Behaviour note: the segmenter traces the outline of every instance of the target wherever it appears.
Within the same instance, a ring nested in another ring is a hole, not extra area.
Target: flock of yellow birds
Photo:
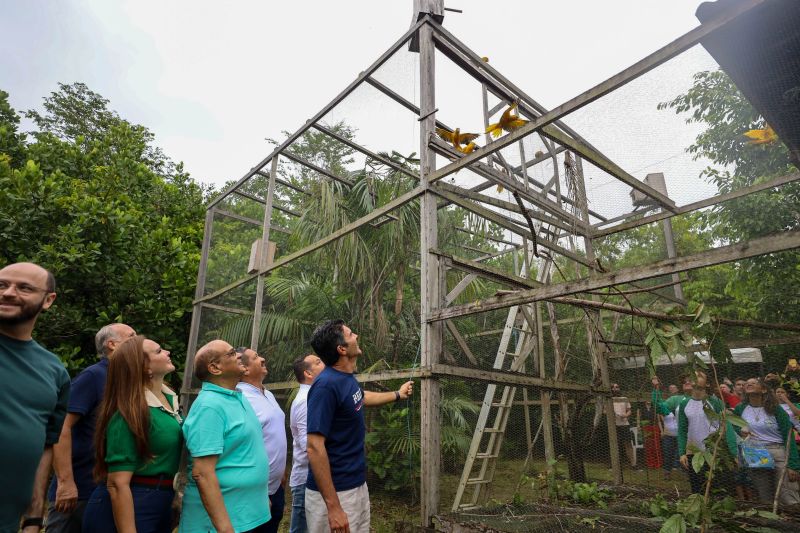
[[[473,133],[462,133],[458,127],[452,132],[442,128],[436,128],[437,134],[444,140],[452,145],[455,150],[461,153],[468,154],[474,151],[479,146],[474,142],[481,134]],[[484,132],[496,138],[500,136],[503,131],[510,132],[516,130],[529,122],[521,118],[512,112],[517,108],[517,103],[513,103],[502,114],[498,122],[489,124]]]

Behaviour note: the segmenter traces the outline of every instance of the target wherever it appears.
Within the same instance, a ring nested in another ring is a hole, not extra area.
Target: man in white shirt
[[[622,396],[620,386],[616,383],[612,383],[611,388],[615,418],[618,446],[620,453],[620,464],[623,465],[623,457],[626,456],[629,463],[632,467],[636,466],[634,462],[632,436],[630,429],[629,417],[631,416],[631,405],[626,397]]]
[[[289,483],[292,495],[292,513],[289,533],[307,533],[305,513],[305,487],[308,474],[307,435],[307,395],[314,378],[326,367],[318,356],[311,354],[298,358],[293,364],[293,370],[300,386],[296,396],[292,403],[290,411],[290,428],[292,433],[293,443],[292,468]]]
[[[249,348],[237,348],[246,371],[237,387],[252,406],[261,425],[264,444],[269,462],[269,494],[271,518],[264,526],[263,532],[276,533],[282,519],[285,505],[285,494],[287,447],[287,437],[285,427],[285,414],[271,392],[264,389],[263,383],[268,374],[265,358]]]

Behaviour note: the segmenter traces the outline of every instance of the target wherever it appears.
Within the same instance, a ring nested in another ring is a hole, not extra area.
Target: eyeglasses
[[[45,293],[49,293],[53,291],[33,286],[26,283],[15,283],[4,281],[0,281],[0,292],[4,292],[10,288],[14,287],[17,293],[24,295],[32,295],[39,292]]]

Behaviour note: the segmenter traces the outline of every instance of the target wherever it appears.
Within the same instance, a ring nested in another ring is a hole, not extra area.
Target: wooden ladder
[[[452,507],[452,512],[474,509],[485,501],[489,485],[493,479],[508,420],[515,398],[517,387],[508,385],[500,387],[495,384],[488,384],[465,463]],[[525,363],[538,341],[536,325],[529,322],[529,318],[535,314],[520,312],[520,306],[512,306],[509,310],[492,369],[514,372],[525,372]],[[515,330],[518,334],[513,353],[508,351]],[[549,260],[538,276],[544,280],[550,264]],[[525,266],[519,275],[526,276]],[[522,321],[518,325],[518,318],[521,314]]]

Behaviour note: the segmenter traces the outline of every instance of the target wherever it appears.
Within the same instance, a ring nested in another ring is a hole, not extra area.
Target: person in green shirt
[[[38,533],[42,526],[47,484],[52,462],[52,446],[57,442],[66,413],[70,385],[68,373],[58,358],[33,340],[32,334],[38,315],[51,306],[56,297],[55,279],[49,271],[34,263],[15,263],[0,269],[0,373],[3,377],[3,385],[0,389],[0,429],[0,471],[7,482],[0,485],[0,531],[5,532],[22,529],[23,533]]]
[[[95,475],[101,482],[90,497],[84,516],[83,533],[167,533],[173,530],[171,507],[174,498],[173,479],[178,470],[182,445],[181,421],[176,394],[164,384],[164,377],[175,370],[167,351],[162,349],[156,342],[139,335],[125,340],[118,346],[109,362],[106,391],[99,409],[95,440],[96,457]]]
[[[745,398],[734,410],[734,414],[745,420],[749,426],[736,431],[745,439],[745,444],[765,448],[773,458],[775,468],[748,468],[759,500],[763,503],[772,503],[776,491],[778,480],[785,475],[779,496],[780,504],[790,506],[800,503],[800,496],[798,492],[798,479],[800,479],[800,458],[794,439],[793,427],[790,418],[780,406],[774,392],[761,378],[751,378],[746,381],[745,390]]]

